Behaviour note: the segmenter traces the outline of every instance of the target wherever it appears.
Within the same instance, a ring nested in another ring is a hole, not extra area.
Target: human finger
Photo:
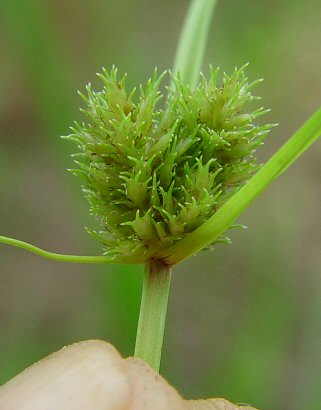
[[[113,346],[103,341],[93,340],[75,344],[62,349],[54,353],[27,369],[0,388],[0,410],[82,410],[94,409],[99,410],[127,410],[130,404],[132,391],[126,369],[125,362]]]

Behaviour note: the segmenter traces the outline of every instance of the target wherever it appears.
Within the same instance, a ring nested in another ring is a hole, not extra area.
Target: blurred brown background
[[[220,245],[212,252],[203,252],[174,270],[163,357],[162,374],[187,398],[222,396],[234,401],[251,403],[263,410],[317,410],[321,400],[321,231],[320,214],[321,192],[321,143],[318,142],[257,200],[239,220],[250,229],[232,231],[233,245]],[[189,1],[72,0],[68,2],[55,0],[0,0],[0,196],[0,233],[27,241],[56,252],[82,254],[99,254],[102,248],[84,231],[83,226],[92,226],[87,204],[80,191],[80,181],[65,171],[73,165],[69,155],[75,148],[58,137],[66,134],[73,120],[82,118],[77,108],[82,104],[76,92],[90,81],[97,87],[96,72],[115,63],[122,72],[128,72],[128,85],[133,86],[147,80],[156,65],[160,71],[171,67],[180,30]],[[52,262],[20,250],[0,245],[0,382],[4,382],[33,362],[66,344],[85,339],[97,338],[109,340],[125,355],[132,354],[140,299],[142,268],[85,266]],[[263,121],[279,123],[257,155],[264,161],[319,107],[321,93],[320,2],[316,0],[242,1],[218,1],[213,21],[204,66],[205,73],[209,63],[226,71],[250,61],[248,74],[251,81],[262,76],[265,80],[256,90],[265,106],[273,109]]]

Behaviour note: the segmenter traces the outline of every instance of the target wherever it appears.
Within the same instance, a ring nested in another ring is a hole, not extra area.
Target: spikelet
[[[258,82],[248,83],[243,67],[230,75],[224,74],[221,85],[217,85],[218,69],[211,69],[208,80],[203,75],[196,89],[192,90],[181,82],[180,77],[172,78],[173,86],[168,89],[168,94],[163,109],[158,107],[162,96],[159,89],[165,74],[158,76],[156,71],[143,90],[141,86],[136,99],[134,90],[128,94],[125,87],[126,75],[118,81],[116,68],[98,75],[103,84],[103,91],[96,92],[88,85],[86,95],[80,94],[86,104],[86,109],[82,110],[88,120],[71,128],[73,133],[64,138],[76,143],[81,151],[74,155],[78,168],[72,171],[84,180],[84,191],[90,203],[91,211],[101,222],[101,231],[91,233],[103,243],[107,254],[132,257],[139,263],[147,260],[193,231],[211,217],[236,190],[257,171],[259,166],[253,154],[269,132],[271,125],[256,125],[256,118],[267,112],[261,108],[254,111],[245,111],[245,106],[256,98],[251,93],[251,89]],[[223,237],[217,241],[228,240]]]

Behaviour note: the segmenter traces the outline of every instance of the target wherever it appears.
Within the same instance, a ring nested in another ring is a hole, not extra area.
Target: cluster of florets
[[[250,91],[255,83],[248,83],[243,69],[235,70],[231,76],[224,74],[221,86],[217,84],[218,70],[211,69],[209,79],[202,77],[196,89],[192,90],[177,77],[172,79],[163,108],[158,108],[161,97],[159,88],[165,74],[158,77],[156,72],[148,82],[146,88],[140,87],[139,97],[135,99],[135,90],[127,94],[125,86],[126,77],[117,80],[117,71],[114,67],[109,74],[105,69],[99,76],[105,86],[101,92],[94,92],[89,84],[87,88],[87,96],[81,95],[88,107],[84,111],[88,122],[74,125],[72,134],[65,138],[76,142],[81,151],[75,155],[79,169],[72,171],[85,180],[84,191],[91,205],[91,212],[100,219],[102,228],[99,232],[89,231],[104,244],[107,254],[132,257],[139,262],[145,261],[190,233],[206,221],[258,168],[253,153],[269,131],[270,125],[254,125],[256,118],[266,112],[261,108],[252,112],[244,112],[244,106],[255,98]]]

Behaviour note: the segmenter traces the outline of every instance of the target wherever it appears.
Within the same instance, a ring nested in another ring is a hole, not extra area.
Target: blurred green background
[[[235,402],[252,404],[263,410],[315,410],[321,406],[321,240],[320,206],[321,200],[321,145],[320,141],[261,196],[239,220],[250,229],[232,231],[233,245],[220,245],[212,252],[203,252],[174,270],[161,372],[186,398],[221,396]],[[72,121],[81,118],[78,108],[82,103],[76,92],[90,81],[97,87],[96,72],[115,63],[121,73],[128,72],[128,86],[147,81],[156,65],[160,71],[171,67],[180,30],[189,2],[185,0],[130,1],[126,0],[59,1],[55,0],[1,0],[0,5],[0,176],[0,234],[19,238],[56,252],[82,254],[99,254],[102,248],[83,229],[93,224],[80,189],[80,181],[65,170],[73,165],[70,154],[75,148],[58,137],[67,134]],[[0,245],[0,382],[4,382],[35,361],[67,344],[84,339],[97,338],[111,341],[124,356],[132,354],[141,292],[142,268],[91,266],[55,263],[20,250]],[[212,25],[204,66],[205,73],[209,63],[228,71],[249,61],[248,75],[251,80],[262,77],[266,80],[256,90],[265,106],[273,109],[263,121],[280,123],[257,154],[264,161],[289,137],[320,104],[321,76],[320,27],[320,1],[285,0],[281,1],[230,0],[218,2]]]

